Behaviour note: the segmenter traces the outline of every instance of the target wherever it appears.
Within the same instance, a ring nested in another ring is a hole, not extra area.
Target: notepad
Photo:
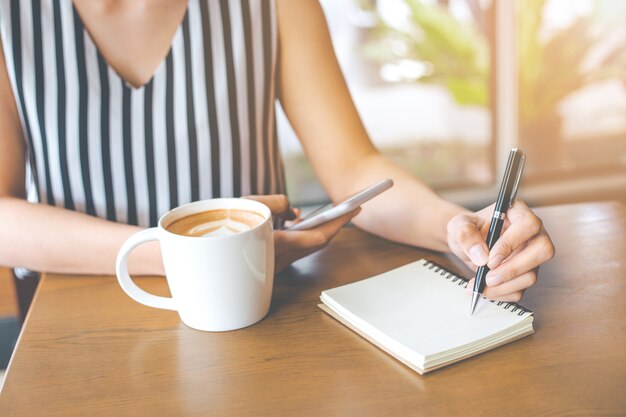
[[[322,292],[320,308],[346,326],[420,374],[425,373],[495,348],[533,333],[533,313],[517,304],[505,302],[493,302],[482,298],[473,316],[469,315],[470,299],[466,292],[466,280],[429,261],[423,259],[376,276]]]

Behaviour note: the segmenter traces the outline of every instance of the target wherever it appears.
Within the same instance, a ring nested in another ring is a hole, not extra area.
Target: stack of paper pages
[[[533,333],[533,317],[532,312],[514,303],[492,302],[482,299],[472,317],[469,313],[470,299],[466,292],[467,281],[424,259],[368,279],[328,290],[322,292],[320,307],[339,321],[411,368],[422,374],[497,347]]]

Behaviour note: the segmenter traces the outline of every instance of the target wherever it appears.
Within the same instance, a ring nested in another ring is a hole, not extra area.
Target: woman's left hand
[[[448,244],[451,250],[474,271],[480,266],[486,264],[490,269],[486,277],[486,285],[483,295],[491,300],[519,302],[525,290],[536,283],[539,266],[553,257],[555,253],[555,248],[541,221],[524,202],[517,200],[508,211],[501,236],[489,252],[486,240],[494,208],[494,204],[475,213],[460,214],[451,219],[448,225]],[[471,279],[467,288],[471,292],[475,279]]]
[[[301,231],[279,230],[274,230],[275,254],[275,270],[277,274],[292,263],[325,247],[339,231],[347,223],[360,212],[360,207],[341,216],[313,228]],[[298,222],[300,211],[296,209],[292,209],[286,195],[268,195],[264,196],[248,196],[244,198],[253,199],[267,205],[275,217],[288,222],[288,227],[292,223]]]

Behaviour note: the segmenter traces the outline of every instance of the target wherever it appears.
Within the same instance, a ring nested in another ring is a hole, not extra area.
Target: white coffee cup
[[[157,227],[147,229],[134,234],[124,243],[119,252],[116,265],[117,278],[123,290],[136,301],[147,306],[177,311],[184,324],[195,329],[207,331],[224,331],[242,328],[260,321],[269,310],[273,286],[274,270],[274,245],[271,210],[265,205],[253,200],[233,198],[222,198],[195,202],[175,208],[162,216]],[[187,216],[201,212],[221,209],[236,209],[252,211],[263,216],[262,222],[250,229],[226,236],[208,237],[193,237],[176,234],[166,230],[173,222]],[[156,240],[160,243],[166,277],[172,297],[157,296],[144,291],[135,284],[128,273],[128,258],[132,250],[143,243]]]

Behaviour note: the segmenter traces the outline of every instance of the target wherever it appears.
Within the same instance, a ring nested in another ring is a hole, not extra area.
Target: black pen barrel
[[[516,196],[524,166],[525,160],[525,155],[521,150],[514,148],[510,152],[502,181],[496,201],[486,241],[489,250],[491,250],[500,236],[505,220],[508,208],[513,205]],[[473,291],[474,295],[472,299],[471,313],[472,315],[479,299],[478,295],[483,293],[486,283],[486,276],[490,269],[486,264],[477,269]]]
[[[479,267],[476,274],[473,291],[474,292],[482,293],[486,284],[485,278],[490,269],[485,265]]]
[[[489,230],[487,240],[487,245],[490,251],[499,237],[504,223],[504,219],[494,216],[492,219]],[[481,293],[483,292],[485,285],[485,278],[490,269],[485,265],[479,267],[475,276],[474,291]]]

